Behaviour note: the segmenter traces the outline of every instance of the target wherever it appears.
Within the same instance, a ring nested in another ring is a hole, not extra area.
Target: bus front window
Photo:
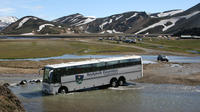
[[[44,69],[43,82],[50,83],[50,77],[51,79],[50,74],[52,73],[52,69],[48,68],[46,68]]]

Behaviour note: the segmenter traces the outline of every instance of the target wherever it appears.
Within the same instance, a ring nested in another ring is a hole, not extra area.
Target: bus
[[[127,81],[132,80],[138,79],[142,77],[143,77],[143,69],[142,60],[141,56],[138,56],[132,55],[130,56],[125,56],[108,58],[96,59],[92,59],[84,61],[74,62],[65,63],[49,65],[44,66],[43,71],[43,76],[42,91],[45,93],[49,94],[53,94],[62,93],[62,94],[74,91],[95,87],[106,85],[108,85],[114,87],[123,86]]]

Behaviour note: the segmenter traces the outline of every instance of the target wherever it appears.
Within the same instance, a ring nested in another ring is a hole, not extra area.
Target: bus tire
[[[59,88],[58,93],[64,94],[68,93],[68,88],[64,86],[63,86]]]
[[[110,82],[110,86],[113,87],[118,87],[118,83],[116,78],[112,78]]]
[[[118,80],[118,85],[120,86],[124,86],[126,82],[126,81],[125,77],[121,76]]]

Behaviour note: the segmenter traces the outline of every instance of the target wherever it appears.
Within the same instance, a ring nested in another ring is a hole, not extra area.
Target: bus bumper
[[[46,83],[43,83],[42,87],[42,91],[44,94],[48,94],[53,95],[57,93],[53,90],[53,88],[50,84]]]

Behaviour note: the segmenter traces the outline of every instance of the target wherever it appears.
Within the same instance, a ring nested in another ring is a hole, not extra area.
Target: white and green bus
[[[133,55],[135,56],[128,56],[118,57],[99,59],[94,59],[83,61],[58,64],[51,65],[47,65],[43,68],[44,72],[43,77],[43,87],[42,92],[50,94],[65,93],[93,87],[101,86],[105,85],[109,85],[113,87],[121,86],[125,84],[126,82],[127,81],[137,79],[143,77],[143,69],[142,60],[141,56],[137,56]]]

